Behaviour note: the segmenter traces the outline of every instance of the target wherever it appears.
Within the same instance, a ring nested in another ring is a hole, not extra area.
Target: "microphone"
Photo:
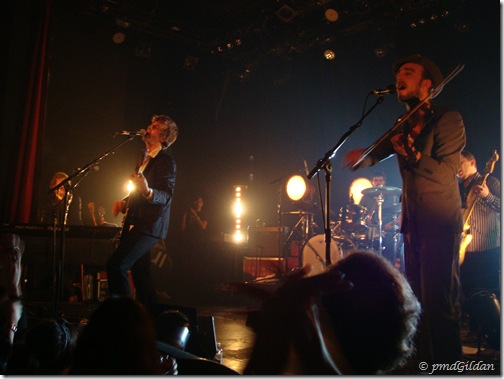
[[[117,132],[116,135],[136,136],[143,136],[146,134],[146,130],[145,129],[141,129],[137,131],[129,131],[125,130]]]
[[[396,93],[396,89],[395,85],[389,84],[391,85],[386,86],[386,88],[372,90],[371,93],[377,95],[392,94]]]

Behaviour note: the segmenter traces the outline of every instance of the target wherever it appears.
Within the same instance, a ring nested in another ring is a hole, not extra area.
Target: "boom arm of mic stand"
[[[79,168],[74,171],[69,177],[65,179],[61,182],[48,190],[48,194],[54,191],[57,191],[61,186],[65,185],[76,177],[87,171],[98,164],[100,161],[109,155],[122,145],[132,140],[135,136],[131,136],[113,147],[112,148],[88,164],[86,164],[83,168]],[[71,188],[75,188],[80,180]]]
[[[375,103],[367,112],[363,114],[359,121],[351,127],[344,134],[333,148],[327,152],[323,158],[319,159],[316,165],[308,175],[308,179],[310,179],[318,173],[322,167],[326,172],[326,194],[324,226],[325,234],[325,247],[326,267],[331,264],[330,249],[331,238],[330,223],[330,185],[332,168],[330,162],[330,161],[335,155],[337,151],[346,140],[357,128],[361,126],[364,120],[372,111],[377,105],[382,103],[384,99],[384,95],[382,94],[377,99]]]
[[[60,248],[58,261],[55,265],[54,281],[55,285],[54,284],[53,313],[55,318],[62,315],[61,303],[63,295],[63,277],[65,257],[65,232],[67,220],[67,212],[66,212],[68,204],[68,196],[78,184],[89,172],[89,170],[97,164],[103,159],[125,143],[132,140],[135,136],[130,136],[129,138],[116,145],[96,159],[86,165],[82,169],[78,169],[67,178],[60,183],[51,188],[48,192],[57,191],[61,186],[66,185],[74,178],[84,173],[76,182],[73,186],[68,185],[67,191],[65,191],[64,202],[64,216],[62,222],[60,220],[60,231],[61,235],[60,240]]]
[[[377,99],[375,103],[358,121],[358,122],[349,128],[340,139],[337,144],[324,155],[324,157],[318,160],[316,165],[310,172],[307,177],[308,179],[312,179],[327,163],[330,160],[334,157],[337,151],[350,135],[357,129],[361,126],[364,120],[374,109],[378,105],[382,103],[384,99],[384,95],[382,93]]]

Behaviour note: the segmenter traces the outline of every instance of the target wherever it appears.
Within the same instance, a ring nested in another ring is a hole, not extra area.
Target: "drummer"
[[[387,232],[397,228],[400,221],[400,212],[399,195],[394,195],[392,196],[385,196],[382,206],[382,223],[383,221],[382,229]],[[378,225],[378,205],[377,200],[378,196],[373,196],[372,194],[362,195],[359,205],[366,207],[366,223],[369,225]],[[386,186],[386,176],[384,172],[375,169],[370,179],[373,187]]]

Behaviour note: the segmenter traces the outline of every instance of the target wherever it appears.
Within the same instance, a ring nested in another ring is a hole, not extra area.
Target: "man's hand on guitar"
[[[482,183],[482,185],[474,185],[473,187],[473,191],[475,195],[481,198],[486,198],[489,194],[490,193],[489,189],[486,184],[487,183]]]
[[[135,187],[139,193],[145,195],[143,196],[147,196],[150,192],[150,188],[149,188],[147,180],[144,175],[141,172],[135,175],[134,173],[131,177],[131,179]]]

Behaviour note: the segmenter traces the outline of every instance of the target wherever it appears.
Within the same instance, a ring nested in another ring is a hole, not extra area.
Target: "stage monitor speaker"
[[[247,256],[256,257],[274,257],[281,258],[281,239],[283,228],[281,227],[249,227],[248,232],[248,249]]]

